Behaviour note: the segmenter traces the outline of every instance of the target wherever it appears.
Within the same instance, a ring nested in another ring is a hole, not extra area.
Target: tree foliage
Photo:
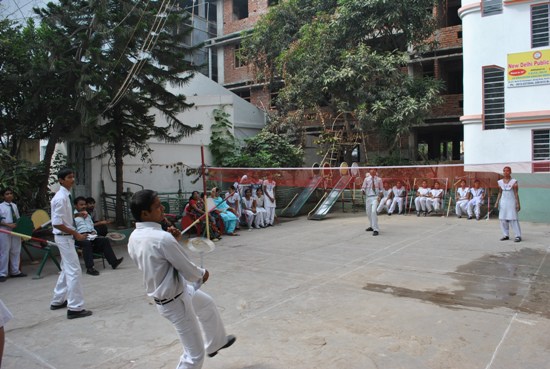
[[[357,118],[365,131],[377,132],[389,140],[390,150],[396,147],[401,136],[425,118],[433,105],[439,102],[438,93],[441,87],[441,83],[430,78],[413,77],[407,73],[407,63],[414,53],[423,51],[431,45],[425,41],[431,36],[435,28],[435,22],[430,11],[433,6],[433,0],[368,0],[310,1],[289,0],[271,8],[267,16],[260,20],[251,35],[244,40],[245,56],[253,66],[259,81],[272,83],[278,79],[284,80],[284,86],[279,92],[278,105],[283,114],[290,118],[294,110],[311,111],[323,107],[330,110],[334,116],[344,112],[351,112]]]

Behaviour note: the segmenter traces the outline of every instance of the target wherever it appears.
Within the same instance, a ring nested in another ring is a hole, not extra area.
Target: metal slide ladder
[[[328,213],[332,207],[336,202],[343,191],[347,188],[348,184],[352,181],[354,177],[349,175],[343,175],[321,204],[315,211],[315,212],[308,217],[308,219],[313,220],[322,220]]]
[[[285,217],[292,217],[296,216],[315,190],[319,186],[323,179],[323,177],[319,175],[315,175],[311,180],[307,187],[298,195],[292,203],[283,210],[280,216]]]

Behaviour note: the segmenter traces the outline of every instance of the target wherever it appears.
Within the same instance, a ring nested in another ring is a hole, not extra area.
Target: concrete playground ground
[[[205,358],[204,369],[358,368],[455,369],[541,369],[550,367],[550,228],[548,224],[521,223],[524,242],[500,241],[498,219],[476,221],[450,217],[380,216],[381,233],[377,238],[365,231],[367,219],[363,212],[334,212],[323,221],[310,221],[305,218],[281,219],[278,225],[263,230],[241,231],[239,237],[224,237],[213,252],[204,256],[204,265],[212,274],[203,289],[214,297],[229,332],[238,336],[235,345],[212,358]],[[19,278],[0,283],[0,297],[16,317],[7,324],[3,369],[138,368],[142,369],[175,368],[181,353],[181,346],[171,325],[157,313],[154,303],[145,295],[140,272],[128,257],[125,245],[115,246],[116,255],[126,257],[117,271],[96,264],[101,276],[83,275],[86,308],[93,311],[93,317],[68,321],[65,310],[49,311],[49,303],[58,273],[54,265],[49,261],[41,279]],[[39,266],[24,264],[24,271],[31,276]],[[198,255],[192,255],[193,260],[200,263]]]

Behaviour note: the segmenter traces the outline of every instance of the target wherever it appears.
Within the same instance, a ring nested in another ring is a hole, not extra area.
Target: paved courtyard
[[[237,335],[237,343],[214,358],[206,358],[204,368],[217,369],[357,368],[510,369],[548,369],[550,360],[550,228],[548,224],[522,223],[523,243],[501,242],[498,220],[480,221],[452,218],[385,215],[380,217],[381,234],[376,238],[366,231],[366,218],[363,213],[337,212],[322,221],[310,221],[305,218],[282,219],[279,225],[264,230],[242,231],[239,237],[223,237],[214,252],[204,256],[204,263],[212,275],[203,288],[215,298],[229,333]],[[145,296],[140,273],[128,257],[124,244],[115,246],[115,252],[126,259],[117,271],[96,264],[101,276],[83,275],[86,308],[93,310],[93,317],[67,321],[65,310],[49,311],[49,303],[58,272],[50,261],[39,281],[30,278],[11,279],[0,285],[0,297],[16,317],[7,325],[3,369],[138,368],[142,369],[175,368],[181,352],[181,346],[171,325],[157,313],[154,303]],[[25,264],[23,270],[31,276],[38,266]]]

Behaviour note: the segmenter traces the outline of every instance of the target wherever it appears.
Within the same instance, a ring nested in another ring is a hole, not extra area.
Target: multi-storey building
[[[501,172],[504,165],[512,166],[514,177],[519,180],[522,210],[520,214],[521,219],[550,222],[550,211],[546,201],[540,201],[550,196],[550,72],[550,2],[546,0],[463,0],[459,13],[463,21],[464,33],[464,115],[460,118],[464,126],[465,165],[474,169],[483,164],[487,170]]]
[[[435,109],[432,115],[423,126],[413,128],[407,144],[408,150],[407,156],[414,159],[419,151],[424,154],[422,158],[436,160],[461,160],[461,146],[463,138],[461,119],[462,113],[462,31],[461,20],[457,13],[460,6],[460,0],[440,0],[434,11],[439,21],[440,27],[435,35],[438,46],[436,50],[410,61],[409,73],[432,76],[444,80],[443,104]],[[257,106],[266,110],[272,107],[271,98],[277,91],[269,91],[262,85],[256,84],[248,67],[239,60],[239,50],[244,31],[252,29],[261,16],[269,12],[269,7],[277,5],[278,1],[268,0],[218,0],[216,4],[218,17],[218,36],[212,39],[209,46],[217,55],[217,61],[213,61],[218,69],[217,82]],[[368,151],[380,154],[384,152],[384,148],[375,140],[368,139],[366,143]],[[313,127],[317,123],[307,121],[308,131],[313,135],[318,134],[320,130]],[[313,142],[310,138],[307,142]]]

